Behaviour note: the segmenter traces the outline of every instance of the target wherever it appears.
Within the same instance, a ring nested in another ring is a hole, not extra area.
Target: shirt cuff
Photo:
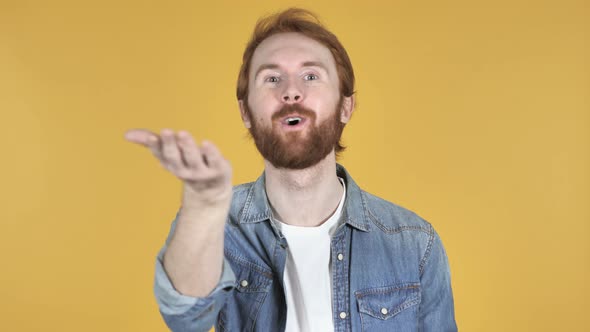
[[[158,253],[155,266],[155,270],[154,293],[161,312],[167,315],[179,315],[186,312],[196,305],[205,307],[211,304],[214,298],[218,298],[219,292],[226,292],[230,289],[235,286],[236,277],[227,260],[224,258],[221,277],[219,282],[207,297],[202,298],[198,297],[187,296],[180,293],[175,289],[166,272],[163,265],[163,257],[166,250],[166,245]]]

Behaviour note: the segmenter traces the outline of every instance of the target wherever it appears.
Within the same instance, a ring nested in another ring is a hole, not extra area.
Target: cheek
[[[267,91],[256,91],[249,95],[249,102],[252,107],[266,107],[271,106],[275,103],[276,103],[271,92]]]
[[[324,118],[329,117],[334,111],[338,105],[339,99],[339,95],[335,94],[331,91],[324,91],[323,93],[312,97],[314,98],[309,98],[309,102],[308,107],[325,114]]]
[[[251,120],[259,123],[263,123],[268,122],[267,118],[271,116],[275,108],[270,99],[262,97],[259,95],[250,95],[248,98],[248,107]]]

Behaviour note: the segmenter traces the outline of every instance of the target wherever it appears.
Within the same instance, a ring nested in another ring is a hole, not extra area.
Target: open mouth
[[[290,126],[295,126],[302,122],[302,118],[300,117],[289,117],[284,120],[284,123]]]

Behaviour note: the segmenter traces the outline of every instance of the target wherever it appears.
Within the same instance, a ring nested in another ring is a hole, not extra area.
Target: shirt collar
[[[341,218],[349,225],[363,231],[370,231],[369,219],[368,217],[369,213],[367,210],[366,199],[363,193],[343,166],[336,164],[337,168],[337,175],[345,180],[346,186],[346,197]],[[271,217],[271,210],[267,198],[265,188],[265,174],[263,173],[250,188],[246,198],[246,202],[237,222],[241,224],[256,223],[263,221],[269,221]]]

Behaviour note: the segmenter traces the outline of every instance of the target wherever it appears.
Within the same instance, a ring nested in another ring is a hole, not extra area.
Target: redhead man
[[[340,137],[355,108],[354,74],[348,55],[336,36],[323,27],[312,13],[300,9],[289,9],[259,21],[244,54],[238,79],[237,96],[241,116],[264,160],[264,172],[257,181],[232,187],[232,167],[212,142],[202,142],[199,146],[186,131],[161,130],[160,135],[144,130],[130,130],[125,134],[128,140],[148,147],[162,164],[183,182],[182,204],[165,243],[156,260],[155,293],[162,316],[172,331],[207,331],[213,326],[219,331],[456,331],[449,265],[441,240],[430,224],[412,212],[361,190],[344,167],[336,163],[336,155],[343,150]]]

